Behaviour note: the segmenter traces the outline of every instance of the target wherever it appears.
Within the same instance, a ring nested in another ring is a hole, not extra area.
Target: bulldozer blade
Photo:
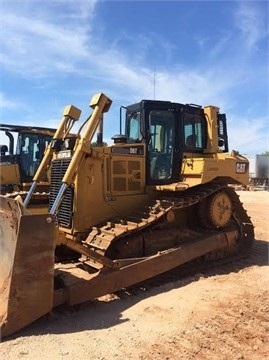
[[[4,337],[10,335],[36,320],[50,311],[52,307],[53,297],[54,257],[54,235],[55,227],[54,218],[50,215],[46,214],[42,215],[31,215],[18,201],[0,196],[0,250],[1,254],[0,275],[0,337]]]

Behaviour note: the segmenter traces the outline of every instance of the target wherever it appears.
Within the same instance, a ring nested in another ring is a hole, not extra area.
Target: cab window
[[[132,141],[141,141],[142,139],[142,137],[140,125],[140,113],[138,112],[132,112],[128,117],[128,125],[129,129],[128,130],[128,138]]]
[[[187,148],[200,150],[204,148],[205,146],[206,137],[205,126],[205,119],[201,116],[196,115],[192,114],[185,114],[184,120],[183,123],[183,132],[184,136],[183,138],[184,142],[184,146]]]

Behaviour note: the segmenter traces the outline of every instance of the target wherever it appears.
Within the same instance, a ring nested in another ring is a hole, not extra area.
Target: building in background
[[[250,184],[254,186],[262,186],[268,188],[269,184],[269,154],[258,154],[254,155],[245,155],[249,161],[249,168]]]

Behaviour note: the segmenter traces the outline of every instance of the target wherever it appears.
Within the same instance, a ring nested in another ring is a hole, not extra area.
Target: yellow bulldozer
[[[33,126],[29,126],[5,124],[0,124],[1,142],[4,142],[0,146],[0,173],[1,179],[0,186],[1,194],[13,198],[20,195],[23,200],[32,183],[34,176],[44,154],[46,148],[51,141],[55,133],[56,129]],[[40,180],[35,193],[31,200],[34,208],[35,203],[48,201],[49,181],[47,174],[44,171],[44,176]]]
[[[74,305],[126,288],[186,263],[198,259],[206,264],[229,256],[246,254],[251,248],[254,238],[254,227],[231,184],[248,184],[248,160],[235,151],[228,153],[228,139],[225,113],[221,114],[218,107],[152,100],[145,100],[129,106],[121,106],[119,123],[120,132],[112,138],[113,144],[109,146],[92,146],[93,139],[105,114],[113,102],[101,92],[93,96],[90,103],[92,111],[75,136],[68,136],[71,129],[80,116],[80,110],[71,105],[65,108],[62,119],[35,175],[30,189],[23,205],[14,199],[1,197],[1,234],[0,313],[1,333],[3,337],[10,335],[51,311],[55,307],[64,304]],[[45,214],[30,214],[27,209],[33,193],[49,164],[51,172],[49,206]],[[125,114],[125,126],[121,121]]]

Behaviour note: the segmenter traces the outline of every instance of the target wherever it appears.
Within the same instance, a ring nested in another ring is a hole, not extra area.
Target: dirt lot
[[[104,298],[97,301],[85,304],[77,308],[62,308],[39,320],[0,344],[1,358],[6,360],[11,359],[73,359],[109,360],[120,359],[148,360],[209,359],[243,359],[256,360],[269,358],[269,277],[268,254],[269,230],[269,192],[238,192],[255,226],[256,242],[249,257],[184,278],[178,276],[178,272],[174,272],[167,283],[167,277],[160,278],[159,286],[145,285],[130,292]]]

